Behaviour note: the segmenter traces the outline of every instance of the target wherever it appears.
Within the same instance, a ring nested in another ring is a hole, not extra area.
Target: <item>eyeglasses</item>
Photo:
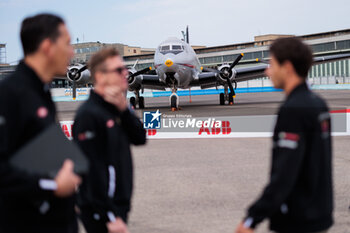
[[[125,71],[129,70],[128,69],[127,67],[123,66],[119,67],[118,67],[114,69],[110,70],[101,70],[101,72],[108,73],[115,72],[120,75]]]

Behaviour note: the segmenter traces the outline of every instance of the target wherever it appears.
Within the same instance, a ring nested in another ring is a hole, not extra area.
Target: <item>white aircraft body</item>
[[[148,74],[151,68],[147,68],[139,71],[135,70],[136,62],[133,67],[129,69],[129,75],[128,79],[129,85],[129,91],[135,92],[135,97],[130,97],[130,103],[135,107],[144,108],[144,97],[140,96],[140,92],[146,89],[165,90],[169,88],[173,91],[169,99],[172,110],[177,110],[179,105],[179,98],[176,93],[178,88],[186,89],[196,86],[202,89],[223,86],[225,92],[219,94],[219,102],[221,105],[234,103],[235,92],[234,90],[237,86],[237,82],[245,81],[266,76],[264,72],[269,65],[265,63],[260,63],[247,67],[235,67],[244,55],[240,53],[231,64],[222,64],[216,69],[203,69],[193,49],[188,43],[177,38],[172,37],[162,42],[155,51],[154,60],[155,74]],[[77,65],[69,68],[67,74],[67,78],[72,81],[75,81],[77,85],[85,84],[91,81],[90,73],[87,69],[86,65]],[[318,64],[350,58],[349,53],[314,58],[314,64]]]

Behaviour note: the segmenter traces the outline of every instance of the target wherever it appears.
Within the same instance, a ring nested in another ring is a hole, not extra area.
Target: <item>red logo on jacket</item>
[[[114,120],[111,119],[107,121],[106,124],[107,128],[113,128],[115,123]]]
[[[39,107],[37,111],[37,115],[39,118],[43,118],[47,117],[48,113],[48,109],[46,107],[42,106],[40,107]]]

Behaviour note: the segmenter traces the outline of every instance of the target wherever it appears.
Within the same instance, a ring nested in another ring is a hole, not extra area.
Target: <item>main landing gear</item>
[[[130,103],[133,108],[136,109],[137,104],[139,107],[139,109],[144,109],[145,107],[144,97],[140,96],[140,95],[139,91],[135,91],[135,97],[131,97],[130,99]]]
[[[220,105],[225,105],[225,103],[227,100],[229,105],[233,105],[234,103],[235,92],[236,91],[232,90],[233,92],[228,93],[228,85],[224,85],[224,93],[220,93],[219,98],[220,96]]]

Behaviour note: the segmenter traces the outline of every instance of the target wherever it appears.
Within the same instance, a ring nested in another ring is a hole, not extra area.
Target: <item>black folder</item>
[[[68,140],[60,128],[57,124],[53,124],[48,127],[36,137],[30,141],[17,151],[11,158],[9,162],[13,167],[21,169],[31,174],[35,174],[48,176],[54,178],[66,159],[71,159],[74,163],[74,171],[76,174],[83,175],[88,171],[88,161],[82,152],[74,142]]]

